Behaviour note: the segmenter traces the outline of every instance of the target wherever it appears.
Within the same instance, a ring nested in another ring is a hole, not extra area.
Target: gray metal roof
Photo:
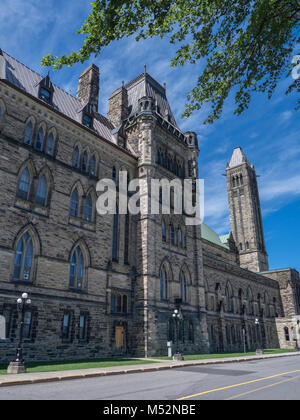
[[[229,164],[229,168],[233,168],[247,162],[248,164],[248,161],[241,147],[236,147],[233,153]]]
[[[39,83],[45,78],[40,75],[3,51],[1,52],[5,60],[6,67],[5,68],[5,79],[20,89],[37,98],[39,93]],[[52,105],[54,109],[60,112],[78,123],[82,123],[80,111],[82,110],[83,104],[77,99],[54,84],[53,85],[53,90]],[[114,127],[107,118],[97,113],[94,119],[93,127],[97,134],[109,141],[113,143],[117,143],[110,132]]]
[[[164,119],[168,113],[169,118],[169,122],[173,125],[178,128],[177,124],[169,104],[166,96],[166,92],[165,88],[161,85],[147,73],[143,73],[125,85],[128,93],[128,104],[130,108],[130,116],[134,114],[138,111],[138,100],[146,96],[151,97],[155,100],[159,110],[159,113]]]

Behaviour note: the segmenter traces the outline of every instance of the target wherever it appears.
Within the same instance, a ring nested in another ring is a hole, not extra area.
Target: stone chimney
[[[128,96],[127,89],[123,86],[118,89],[110,95],[108,102],[108,119],[115,127],[119,127],[122,123],[122,121],[128,117]]]
[[[100,81],[99,69],[96,65],[92,64],[82,72],[79,79],[77,94],[77,99],[83,104],[90,104],[94,112],[98,112],[99,88],[99,79]]]

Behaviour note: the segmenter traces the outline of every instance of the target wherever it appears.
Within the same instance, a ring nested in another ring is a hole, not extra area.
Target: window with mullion
[[[90,194],[86,197],[84,207],[84,218],[85,220],[90,222],[92,221],[93,211],[93,202]]]
[[[71,198],[70,215],[74,217],[78,217],[79,209],[79,198],[77,189],[75,189],[72,193]]]
[[[47,192],[48,188],[47,185],[47,181],[45,176],[44,174],[41,178],[40,176],[38,183],[36,196],[35,203],[40,205],[42,206],[46,206],[47,196]]]
[[[165,267],[162,267],[160,274],[160,292],[161,298],[162,300],[166,300],[168,297],[168,280],[167,273]]]
[[[33,255],[33,245],[32,240],[29,234],[25,232],[25,234],[19,241],[16,248],[16,254],[14,264],[14,271],[13,276],[14,280],[30,281],[30,277],[32,265]]]
[[[181,297],[183,302],[186,302],[187,300],[187,284],[185,275],[182,271],[181,273],[180,279],[180,283]]]
[[[35,148],[39,151],[43,151],[44,145],[44,131],[42,127],[40,127],[38,131],[37,138],[36,136]]]
[[[95,176],[96,176],[96,159],[94,155],[91,159],[90,168],[90,175]]]
[[[47,138],[46,145],[46,149],[45,151],[47,155],[52,156],[53,156],[54,150],[54,137],[52,133],[50,133]]]
[[[87,152],[84,152],[82,159],[81,170],[83,173],[87,173],[88,171],[88,156]]]
[[[20,177],[18,186],[17,197],[27,201],[29,197],[30,191],[31,179],[29,171],[27,168],[25,168],[22,173]]]
[[[78,246],[73,252],[71,259],[70,271],[69,280],[69,284],[71,288],[80,289],[82,289],[83,285],[84,267],[84,260],[83,255],[79,246]]]
[[[32,143],[33,130],[33,126],[31,121],[29,121],[26,126],[25,130],[24,139],[24,144],[29,145],[33,144]]]

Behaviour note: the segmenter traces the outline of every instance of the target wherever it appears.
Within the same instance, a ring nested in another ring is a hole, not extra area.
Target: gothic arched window
[[[30,281],[31,270],[32,266],[33,254],[33,245],[31,237],[27,231],[19,240],[16,247],[16,254],[14,264],[14,268],[13,279],[16,280]]]
[[[33,131],[33,125],[31,121],[29,121],[26,126],[25,130],[24,139],[24,143],[28,145],[31,145],[32,141]]]
[[[36,196],[35,201],[35,203],[40,205],[42,206],[46,206],[47,196],[48,188],[47,181],[45,175],[42,175],[39,179],[38,183]]]
[[[70,211],[70,215],[74,217],[78,217],[79,209],[79,198],[77,189],[74,189],[71,196],[71,202]]]
[[[83,173],[87,173],[88,169],[88,155],[86,151],[83,154],[82,160],[81,169]]]
[[[187,300],[187,284],[186,277],[183,271],[181,271],[180,278],[180,296],[183,302],[186,302]]]
[[[73,152],[72,165],[74,168],[78,168],[79,164],[79,150],[77,146],[76,146]]]
[[[77,246],[75,250],[73,252],[71,257],[70,276],[70,287],[78,289],[81,289],[83,286],[84,264],[84,260],[83,255],[79,246]]]
[[[53,156],[54,152],[54,137],[52,133],[50,133],[47,138],[46,145],[46,149],[45,151],[47,155],[52,156]]]
[[[24,200],[28,200],[29,197],[31,180],[30,174],[28,168],[25,168],[22,172],[20,177],[18,186],[17,197],[22,199]]]
[[[96,176],[96,160],[95,156],[92,156],[90,166],[90,175],[95,176]]]
[[[40,151],[43,151],[44,143],[44,131],[42,127],[40,127],[38,131],[35,144],[35,148]]]
[[[91,222],[92,221],[93,209],[93,203],[91,195],[90,194],[86,197],[84,207],[84,219]]]
[[[160,296],[162,300],[168,298],[168,279],[167,272],[165,267],[164,265],[161,269],[160,274]]]

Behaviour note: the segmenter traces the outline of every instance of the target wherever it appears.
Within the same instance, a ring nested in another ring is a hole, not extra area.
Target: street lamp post
[[[258,344],[256,350],[256,354],[259,355],[263,354],[264,352],[263,350],[261,341],[259,331],[259,320],[257,317],[255,320],[256,330],[257,328],[257,334]]]
[[[174,320],[175,320],[176,338],[176,348],[175,353],[173,356],[173,360],[181,361],[184,360],[183,354],[179,352],[179,321],[183,319],[182,314],[180,307],[182,301],[180,298],[176,298],[175,301],[175,307],[174,311],[172,315]]]
[[[12,374],[25,373],[26,371],[25,363],[23,357],[23,351],[22,347],[23,335],[24,322],[26,306],[31,304],[31,300],[28,298],[28,294],[27,293],[23,293],[21,297],[17,299],[17,305],[18,309],[21,313],[21,320],[19,332],[19,340],[16,352],[16,358],[12,361],[10,363],[8,367],[7,372],[8,374]]]

